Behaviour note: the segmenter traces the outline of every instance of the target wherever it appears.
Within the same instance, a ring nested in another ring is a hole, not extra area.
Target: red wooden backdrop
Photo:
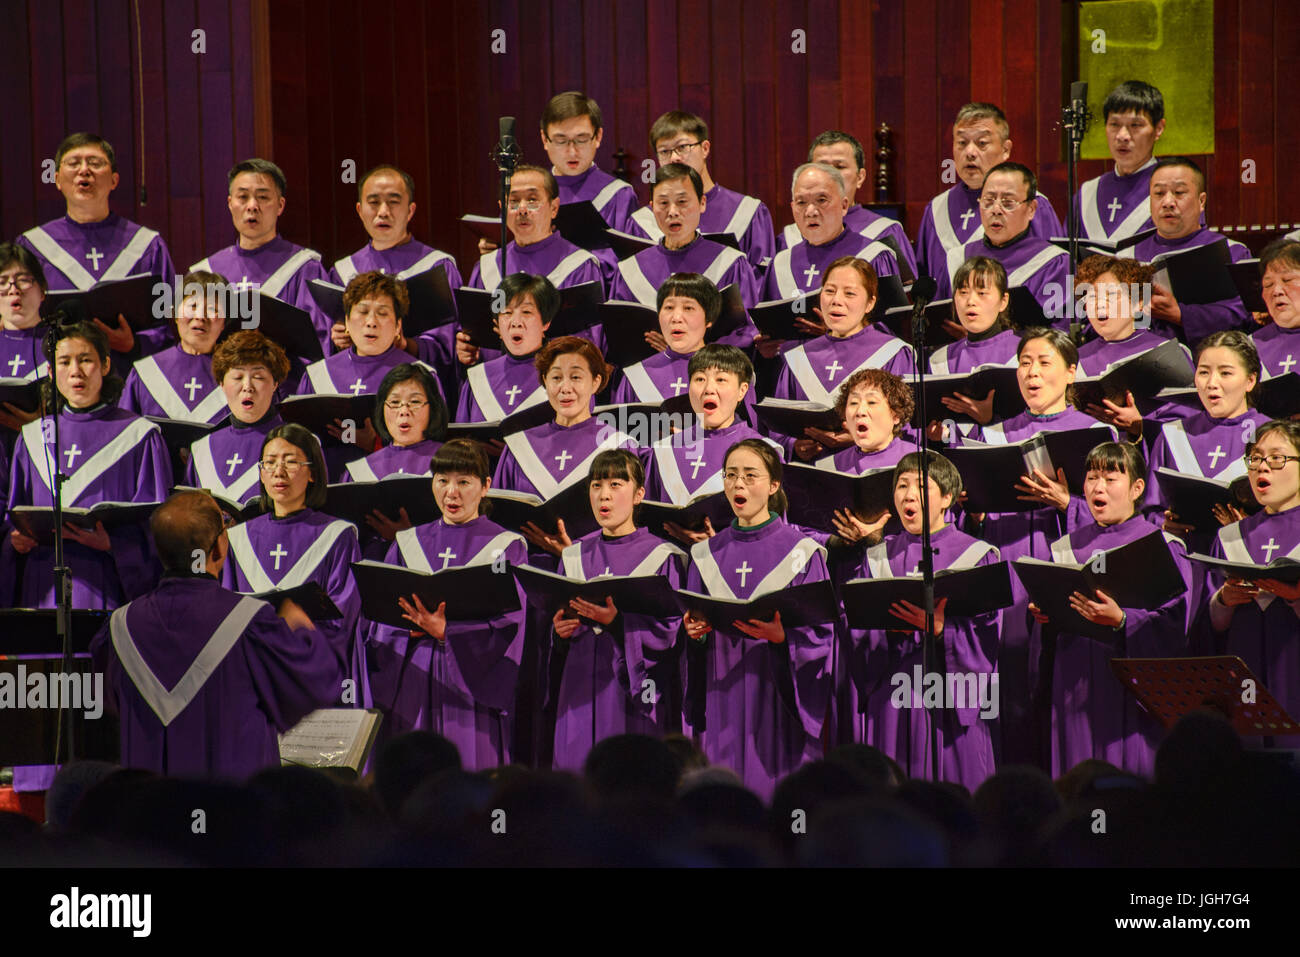
[[[626,148],[634,175],[649,152],[644,136],[654,116],[675,106],[698,112],[710,123],[714,179],[765,199],[780,226],[789,221],[788,178],[815,133],[834,126],[855,133],[871,151],[873,128],[883,120],[895,129],[898,198],[906,204],[909,231],[926,201],[941,188],[941,164],[950,154],[950,119],[961,104],[976,98],[1002,104],[1013,127],[1014,157],[1035,167],[1053,204],[1063,209],[1066,183],[1057,124],[1073,4],[1047,0],[490,0],[479,4],[406,0],[274,0],[264,27],[257,26],[262,0],[140,0],[149,205],[138,205],[139,148],[135,30],[129,0],[18,1],[17,30],[0,33],[0,87],[10,92],[8,134],[0,139],[4,235],[59,214],[62,199],[39,179],[39,164],[68,129],[99,128],[118,146],[122,179],[114,207],[164,232],[182,264],[232,239],[224,202],[226,169],[235,158],[256,153],[256,121],[270,124],[268,153],[286,170],[290,185],[283,233],[333,258],[357,248],[366,239],[353,210],[355,187],[342,181],[342,163],[397,162],[417,178],[416,234],[472,263],[472,242],[455,220],[464,211],[490,212],[494,202],[494,169],[488,158],[499,114],[516,114],[527,159],[544,160],[535,126],[551,93],[579,87],[597,99],[605,113],[605,139],[597,161],[609,170],[616,148]],[[1208,158],[1211,224],[1300,222],[1300,197],[1285,187],[1300,180],[1300,130],[1277,90],[1300,89],[1300,5],[1291,0],[1217,0],[1215,17],[1216,153]],[[207,29],[208,54],[190,54],[190,29]],[[259,79],[269,88],[269,115],[253,108]],[[265,77],[256,70],[258,40],[272,50]],[[1241,163],[1255,160],[1256,182],[1242,183]],[[491,53],[494,30],[503,31],[506,54]],[[805,30],[806,52],[792,52],[795,30]],[[1104,163],[1084,162],[1081,176],[1097,175]]]

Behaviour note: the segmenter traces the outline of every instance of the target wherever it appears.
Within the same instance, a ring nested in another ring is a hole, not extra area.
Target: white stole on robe
[[[218,388],[212,388],[192,411],[187,408],[185,402],[162,371],[155,356],[147,356],[136,361],[134,368],[141,381],[167,417],[177,420],[207,422],[226,404],[224,392]]]
[[[755,586],[748,597],[753,598],[785,588],[805,569],[813,554],[819,552],[825,557],[825,548],[812,538],[805,536],[780,560],[768,572]],[[737,597],[723,575],[709,546],[712,539],[706,539],[691,546],[690,555],[700,573],[708,594],[712,596],[733,599]]]
[[[255,551],[245,524],[236,525],[227,531],[231,554],[254,592],[259,593],[277,590],[288,590],[303,584],[329,553],[340,536],[350,529],[355,534],[357,529],[349,522],[339,519],[324,527],[313,542],[299,557],[278,582],[273,582]]]
[[[64,504],[70,506],[110,467],[116,464],[152,432],[159,431],[159,426],[142,417],[133,420],[116,436],[88,458],[63,484]],[[44,439],[44,419],[38,419],[23,426],[22,437],[34,472],[48,490],[54,490]],[[66,454],[67,449],[60,449],[58,454]]]

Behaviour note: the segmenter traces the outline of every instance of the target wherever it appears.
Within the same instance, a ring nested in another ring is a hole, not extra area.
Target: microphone
[[[515,129],[516,119],[512,116],[504,116],[499,118],[499,141],[492,157],[497,161],[499,169],[504,172],[509,172],[513,171],[521,154],[520,148],[515,136]]]
[[[1070,87],[1070,136],[1076,142],[1081,142],[1088,128],[1092,114],[1087,105],[1088,81],[1073,81]]]
[[[933,298],[937,289],[937,281],[932,277],[923,275],[914,280],[909,293],[912,300],[914,310],[923,309]]]
[[[84,303],[80,298],[70,298],[63,301],[57,308],[46,314],[41,318],[39,326],[49,328],[56,328],[81,322],[89,321]]]

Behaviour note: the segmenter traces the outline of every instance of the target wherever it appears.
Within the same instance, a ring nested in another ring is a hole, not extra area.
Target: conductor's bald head
[[[211,572],[213,563],[219,568],[226,551],[218,546],[224,526],[221,510],[209,494],[199,491],[182,491],[174,494],[156,509],[150,519],[150,531],[165,571],[175,573],[185,573],[204,570]],[[196,568],[196,559],[200,559],[203,563]]]

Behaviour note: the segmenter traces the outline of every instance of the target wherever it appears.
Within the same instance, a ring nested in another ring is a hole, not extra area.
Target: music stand
[[[1146,710],[1169,730],[1186,714],[1201,708],[1210,708],[1225,715],[1236,732],[1243,737],[1300,735],[1300,723],[1288,714],[1238,656],[1143,659],[1111,659],[1111,669],[1124,686]],[[1242,701],[1243,683],[1247,681],[1253,682],[1255,701],[1248,703]]]

